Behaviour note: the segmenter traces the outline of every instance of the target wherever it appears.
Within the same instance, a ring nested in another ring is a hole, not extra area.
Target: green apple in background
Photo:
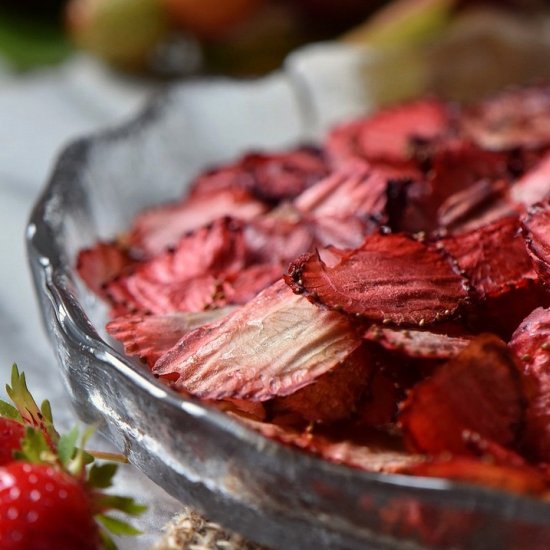
[[[92,53],[114,65],[127,70],[139,70],[147,65],[151,53],[168,31],[168,23],[165,11],[158,0],[71,0],[67,6],[66,17],[69,31],[76,45]]]

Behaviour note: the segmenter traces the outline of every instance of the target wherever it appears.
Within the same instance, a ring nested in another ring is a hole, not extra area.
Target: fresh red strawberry
[[[13,460],[13,453],[20,449],[22,439],[25,432],[23,425],[13,419],[0,417],[0,466],[4,466]]]
[[[109,487],[118,466],[111,463],[97,464],[94,457],[105,458],[104,453],[88,453],[82,448],[92,432],[87,430],[77,448],[78,430],[74,429],[61,437],[54,428],[50,406],[46,400],[39,408],[27,387],[25,377],[14,364],[10,384],[5,388],[14,405],[0,400],[0,427],[7,426],[5,439],[0,441],[8,459],[0,465],[0,550],[95,550],[116,548],[106,531],[122,535],[139,534],[137,530],[123,521],[104,515],[109,510],[118,510],[132,516],[140,515],[146,509],[129,498],[107,495],[102,490]],[[113,460],[116,455],[108,455]]]
[[[99,529],[93,518],[92,503],[84,485],[69,474],[46,464],[32,464],[24,462],[13,462],[8,465],[0,468],[0,547],[4,550],[23,550],[27,549],[54,550],[96,550],[102,547]]]

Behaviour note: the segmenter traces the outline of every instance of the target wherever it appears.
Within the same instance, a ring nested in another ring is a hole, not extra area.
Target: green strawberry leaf
[[[67,467],[70,461],[75,454],[76,448],[76,444],[79,434],[78,430],[75,426],[69,433],[65,434],[60,438],[57,449],[58,451],[59,458],[63,466]]]
[[[51,450],[42,432],[31,427],[27,427],[26,430],[25,435],[21,441],[21,450],[16,451],[14,455],[16,459],[34,463],[39,463],[43,462],[45,457],[51,455]]]
[[[102,541],[104,550],[117,550],[117,546],[107,532],[103,530],[100,530],[100,534]]]
[[[101,495],[97,502],[99,509],[104,511],[109,510],[117,510],[125,513],[131,516],[138,516],[142,514],[147,510],[147,506],[138,504],[136,502],[133,498],[113,495]]]
[[[41,411],[43,416],[49,424],[53,424],[53,417],[51,409],[51,405],[49,401],[48,400],[44,400],[41,405]]]
[[[0,399],[0,416],[6,418],[18,421],[22,421],[21,415],[19,413],[17,409],[10,404]]]
[[[109,516],[101,515],[96,516],[96,518],[107,530],[113,534],[118,535],[122,535],[133,536],[137,535],[142,534],[142,532],[126,522]]]
[[[107,488],[111,486],[113,478],[118,468],[117,464],[111,463],[106,463],[101,465],[95,464],[92,466],[89,472],[88,481],[91,486],[95,488]]]

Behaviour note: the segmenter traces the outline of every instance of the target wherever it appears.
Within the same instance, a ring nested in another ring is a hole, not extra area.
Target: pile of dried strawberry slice
[[[196,396],[233,414],[264,435],[331,460],[364,470],[446,477],[539,496],[549,490],[550,435],[550,88],[537,87],[509,91],[474,105],[460,106],[428,98],[390,108],[334,129],[321,149],[301,148],[280,154],[253,154],[199,176],[191,185],[191,193],[181,201],[142,212],[125,235],[80,252],[77,269],[86,283],[111,306],[112,319],[107,330],[123,343],[126,354],[143,358],[153,373],[179,392]]]

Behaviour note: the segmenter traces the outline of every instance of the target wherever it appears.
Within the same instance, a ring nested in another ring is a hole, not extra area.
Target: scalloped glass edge
[[[108,151],[111,145],[131,140],[136,133],[154,134],[160,120],[166,120],[178,97],[192,87],[199,96],[213,83],[199,81],[180,85],[159,95],[136,119],[125,125],[74,141],[61,153],[49,182],[33,208],[26,234],[28,255],[43,320],[75,408],[84,421],[100,422],[100,430],[129,456],[129,460],[173,496],[206,512],[209,517],[263,544],[281,548],[463,548],[516,548],[518,537],[530,532],[532,549],[550,540],[550,506],[542,501],[480,487],[457,484],[445,480],[363,472],[331,463],[268,440],[226,415],[199,402],[175,394],[111,346],[100,334],[87,314],[86,299],[71,267],[76,249],[63,241],[67,223],[83,222],[83,228],[98,238],[97,230],[87,217],[92,216],[91,194],[86,177],[91,162],[98,162],[97,151]],[[324,52],[312,51],[318,60],[309,74],[307,54],[276,77],[289,83],[290,95],[301,117],[301,138],[311,138],[311,127],[326,127],[327,123],[311,106],[326,104],[326,97],[316,98],[315,82],[327,82],[327,75],[318,62]],[[259,81],[240,83],[221,80],[214,85],[229,86],[236,95],[255,86],[270,87],[269,77]],[[426,525],[410,517],[429,517],[436,535],[426,535]],[[82,207],[82,220],[71,219],[72,206]],[[349,90],[356,74],[349,73]],[[471,535],[465,536],[469,525],[474,525]],[[354,68],[358,58],[352,53]]]

